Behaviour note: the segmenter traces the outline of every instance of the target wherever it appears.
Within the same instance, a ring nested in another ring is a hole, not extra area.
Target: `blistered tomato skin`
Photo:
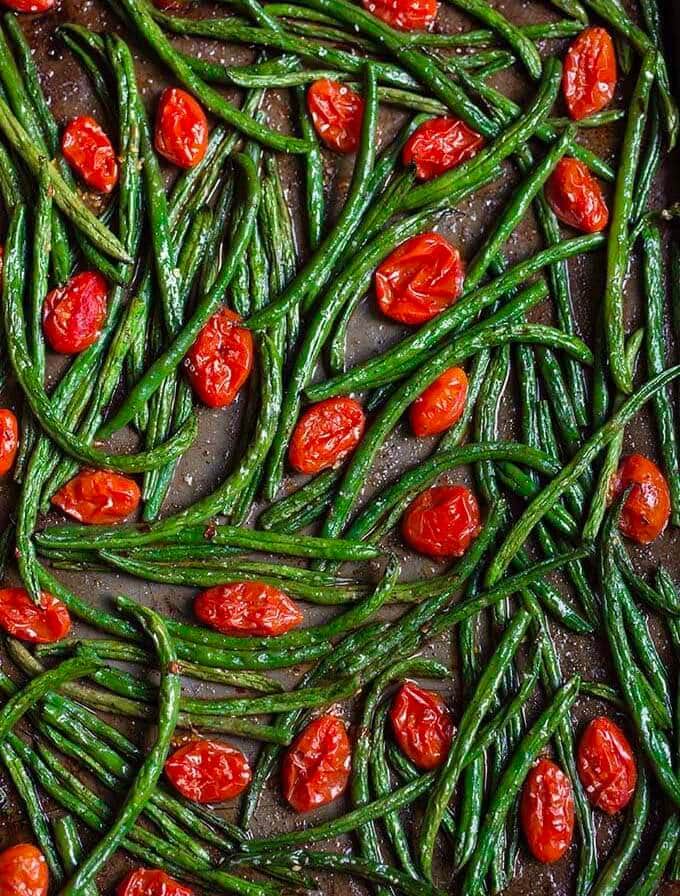
[[[545,196],[556,216],[564,223],[584,233],[600,232],[608,225],[609,211],[599,183],[581,161],[571,157],[564,157],[558,163],[545,187]]]
[[[484,138],[465,124],[462,120],[450,117],[432,118],[420,125],[408,139],[402,152],[402,161],[405,166],[414,166],[417,178],[422,181],[427,181],[444,173],[476,155],[484,144]]]
[[[622,461],[615,476],[612,490],[614,499],[631,488],[621,511],[619,526],[622,533],[629,538],[641,544],[649,544],[665,531],[670,517],[670,495],[667,483],[662,473],[653,461],[640,454],[632,454]]]
[[[65,637],[70,631],[71,621],[67,606],[48,592],[42,592],[39,606],[34,604],[26,591],[22,587],[0,589],[0,628],[13,637],[31,643],[53,643]]]
[[[165,775],[176,790],[188,799],[202,804],[221,802],[235,798],[249,785],[252,776],[249,764],[243,753],[235,748],[223,742],[196,738],[178,749],[167,760],[165,766]]]
[[[87,271],[74,275],[64,286],[53,289],[46,297],[43,312],[43,329],[47,340],[53,351],[65,354],[72,354],[81,352],[95,342],[99,336],[106,317],[108,292],[106,280],[97,272]]]
[[[572,842],[574,827],[574,804],[572,787],[568,778],[556,764],[548,759],[541,759],[534,765],[526,779],[521,797],[520,814],[522,828],[530,850],[534,857],[540,862],[548,864],[556,862],[563,857]]]
[[[90,116],[81,116],[71,120],[62,134],[62,153],[70,166],[90,189],[105,194],[112,192],[118,182],[119,168],[114,148],[109,138],[99,124]]]
[[[422,554],[436,558],[458,557],[463,555],[480,532],[480,516],[478,503],[474,495],[465,485],[435,486],[421,493],[411,504],[402,518],[402,534],[407,544],[414,550]]]
[[[428,770],[436,768],[445,760],[451,745],[453,734],[453,725],[450,713],[441,697],[437,693],[421,688],[413,682],[407,681],[400,688],[394,697],[389,712],[393,735],[400,748],[411,761],[421,769]]]
[[[0,408],[0,476],[3,476],[10,472],[14,464],[18,448],[19,440],[19,424],[16,416],[11,410],[4,408]]]
[[[574,40],[567,53],[564,63],[562,82],[562,91],[570,116],[574,120],[579,120],[599,112],[610,103],[614,95],[617,79],[617,68],[615,47],[611,35],[602,27],[588,27]]]
[[[299,472],[312,474],[337,465],[353,451],[361,440],[365,427],[365,416],[362,406],[353,399],[340,397],[328,399],[313,405],[305,411],[298,421],[290,443],[289,458],[291,466]]]
[[[191,386],[201,401],[209,407],[224,408],[232,403],[252,370],[254,351],[252,333],[239,325],[241,318],[230,310],[223,308],[214,314],[203,329],[185,358],[184,367]]]
[[[5,896],[46,896],[49,885],[49,874],[47,865],[44,855],[34,845],[27,843],[20,843],[6,849],[0,853],[0,895]]]
[[[364,102],[361,96],[342,83],[326,79],[321,79],[312,83],[307,92],[307,105],[316,133],[328,148],[342,154],[354,152],[358,148],[361,132],[364,107]]]
[[[411,428],[416,437],[425,437],[441,433],[447,430],[459,420],[465,408],[468,390],[468,377],[461,367],[454,367],[445,371],[421,394],[411,406],[409,412]]]
[[[138,508],[141,498],[139,486],[133,479],[110,471],[85,469],[79,473],[56,492],[52,499],[53,504],[78,521],[87,524],[111,524],[121,521],[130,515]]]
[[[161,95],[157,109],[154,144],[157,152],[167,160],[180,168],[187,169],[194,167],[204,158],[208,144],[208,125],[206,115],[199,103],[187,92],[178,88],[167,88]]]
[[[464,265],[458,250],[437,233],[429,232],[412,238],[403,243],[380,264],[374,275],[375,289],[379,308],[386,317],[408,325],[420,325],[434,318],[458,299],[462,290],[464,279]]]
[[[631,745],[620,727],[608,717],[597,717],[591,721],[585,730],[579,743],[577,760],[579,777],[590,802],[595,806],[609,815],[613,815],[625,808],[633,797],[637,781],[637,769],[635,757]]]
[[[161,870],[153,869],[137,868],[130,872],[118,885],[116,889],[116,896],[194,896],[194,891],[175,880]]]
[[[331,802],[343,793],[348,784],[351,766],[351,747],[344,722],[333,715],[324,715],[310,722],[286,752],[282,763],[281,776],[283,796],[296,811],[303,813]]]
[[[403,31],[421,31],[429,29],[436,19],[439,5],[437,0],[362,0],[362,4],[365,9],[393,28]]]
[[[259,582],[236,582],[211,588],[198,595],[194,602],[194,613],[201,622],[225,634],[234,635],[271,636],[281,635],[300,625],[305,618],[296,604],[285,593],[270,585]]]

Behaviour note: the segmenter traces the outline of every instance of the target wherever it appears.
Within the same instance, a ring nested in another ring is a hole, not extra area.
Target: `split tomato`
[[[108,194],[114,189],[118,181],[119,167],[114,148],[109,138],[97,121],[88,116],[80,116],[71,120],[64,131],[62,138],[62,153],[70,166],[88,187],[101,193]]]
[[[613,41],[609,33],[603,27],[588,27],[581,32],[571,45],[565,58],[562,81],[562,90],[570,117],[576,121],[599,112],[608,105],[613,98],[617,80],[616,52]]]
[[[362,437],[365,426],[365,414],[360,404],[354,399],[339,397],[325,400],[310,407],[301,416],[296,426],[290,443],[289,458],[292,467],[300,473],[316,473],[339,464],[343,460],[355,449]]]
[[[324,715],[310,722],[286,752],[282,765],[281,774],[283,794],[292,807],[299,812],[306,812],[331,802],[344,792],[348,784],[351,764],[351,748],[344,722],[334,715]]]
[[[411,406],[409,413],[411,427],[417,438],[438,434],[447,430],[459,420],[465,408],[468,389],[468,380],[465,371],[459,367],[453,367],[445,371],[421,394]]]
[[[252,334],[249,330],[238,325],[241,317],[224,307],[214,314],[202,330],[185,358],[184,365],[191,385],[201,401],[209,407],[222,408],[231,404],[252,370],[254,350]]]
[[[622,461],[615,476],[612,490],[614,498],[631,488],[621,512],[620,528],[624,535],[641,544],[647,544],[653,541],[664,532],[670,518],[670,495],[667,483],[662,473],[653,461],[641,454],[631,454]]]
[[[0,408],[0,476],[6,475],[12,469],[18,448],[19,438],[19,427],[17,417],[11,410],[4,408]]]
[[[161,870],[157,869],[136,868],[127,875],[118,885],[116,889],[116,896],[194,896],[193,891],[178,882]]]
[[[557,217],[566,224],[585,233],[599,232],[606,227],[609,219],[609,212],[599,183],[581,161],[571,157],[564,157],[557,164],[545,187],[546,198]]]
[[[9,847],[0,853],[0,895],[5,896],[46,896],[49,885],[49,874],[46,860],[41,851],[31,844],[27,843],[22,843]]]
[[[11,636],[30,643],[53,643],[63,638],[69,633],[71,626],[70,614],[65,604],[49,593],[41,592],[40,604],[35,604],[23,588],[12,587],[0,589],[0,627]]]
[[[342,83],[326,79],[321,79],[312,83],[307,92],[307,107],[317,134],[327,147],[339,153],[351,153],[357,149],[360,139],[364,107],[364,101],[360,95]]]
[[[459,119],[450,117],[432,118],[420,125],[408,139],[402,152],[402,160],[405,166],[414,165],[418,180],[429,180],[442,174],[474,156],[484,144],[484,138]]]
[[[572,841],[574,828],[574,804],[572,787],[568,777],[564,773],[553,761],[544,758],[538,761],[531,770],[525,782],[520,803],[520,815],[522,828],[531,852],[538,861],[544,863],[554,863],[564,856]]]
[[[274,636],[283,634],[300,625],[304,618],[297,605],[285,593],[270,585],[260,582],[236,582],[211,588],[198,595],[194,602],[194,613],[200,621],[225,634],[234,635]]]
[[[78,521],[88,524],[111,524],[123,520],[136,510],[141,499],[140,489],[135,480],[123,475],[109,471],[85,469],[80,472],[55,493],[51,502]]]
[[[453,734],[453,725],[450,713],[439,694],[421,688],[413,682],[407,681],[400,688],[393,699],[389,714],[394,736],[400,748],[412,762],[420,768],[427,770],[435,769],[445,760],[451,745]]]
[[[606,813],[612,815],[625,808],[633,797],[637,780],[637,768],[634,754],[630,744],[620,727],[609,717],[597,717],[590,722],[582,735],[578,749],[578,771],[580,780],[591,803]]]
[[[402,520],[402,532],[405,540],[410,547],[420,553],[437,558],[462,556],[479,533],[480,529],[480,516],[478,503],[473,493],[464,485],[436,486],[423,492],[411,503]]]
[[[158,105],[156,117],[154,145],[158,153],[170,162],[181,168],[188,169],[194,167],[204,158],[208,144],[208,125],[206,115],[199,103],[187,92],[178,88],[167,88],[161,95]]]
[[[437,0],[362,0],[363,7],[385,23],[398,30],[407,31],[427,30],[435,22],[439,5]]]
[[[201,803],[210,803],[221,802],[235,798],[249,785],[252,776],[248,760],[241,751],[223,742],[204,739],[195,739],[182,746],[170,755],[165,764],[165,775],[176,790],[188,799]]]
[[[56,352],[66,354],[78,353],[89,347],[97,340],[106,317],[107,305],[107,286],[106,281],[99,272],[87,271],[75,275],[63,286],[55,288],[46,296],[43,312],[43,327],[46,338],[51,348]]]

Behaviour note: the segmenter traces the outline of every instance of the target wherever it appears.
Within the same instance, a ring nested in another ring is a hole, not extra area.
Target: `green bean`
[[[667,818],[655,843],[652,855],[646,866],[627,892],[629,896],[653,896],[663,876],[666,867],[680,838],[680,817],[676,814],[672,814]]]
[[[66,871],[70,874],[75,870],[82,856],[83,848],[73,816],[68,814],[55,819],[53,823],[55,842]],[[85,892],[90,896],[94,896],[98,891],[94,885]]]

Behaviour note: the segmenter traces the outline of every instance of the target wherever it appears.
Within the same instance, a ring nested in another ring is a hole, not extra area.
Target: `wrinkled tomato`
[[[41,851],[31,844],[27,843],[22,843],[9,847],[0,853],[0,895],[5,896],[46,896],[49,885],[49,873],[45,858]]]
[[[479,533],[480,529],[480,516],[478,503],[473,493],[464,485],[436,486],[423,492],[411,503],[402,520],[402,531],[404,539],[411,548],[420,553],[434,557],[455,557],[462,556]]]
[[[193,891],[172,878],[163,871],[156,869],[135,868],[118,885],[116,889],[116,896],[194,896]]]
[[[184,365],[191,385],[201,401],[209,407],[220,408],[230,405],[247,379],[252,369],[254,351],[252,334],[248,329],[238,326],[241,317],[224,307],[214,314],[202,330],[185,358]]]
[[[415,167],[416,175],[419,180],[428,180],[444,173],[476,155],[484,143],[484,138],[465,124],[462,120],[450,117],[432,118],[420,125],[409,138],[403,149],[402,158],[404,165]]]
[[[46,13],[54,9],[56,5],[56,0],[2,0],[2,7],[19,13],[34,14]]]
[[[616,54],[613,41],[609,33],[602,27],[588,27],[576,38],[570,47],[565,58],[562,81],[563,94],[571,119],[579,120],[602,110],[613,99],[617,78]]]
[[[459,367],[453,367],[445,371],[421,394],[411,406],[409,413],[412,431],[419,438],[444,432],[459,420],[465,407],[468,389],[468,380],[465,371]]]
[[[557,164],[545,187],[545,196],[557,217],[566,224],[585,233],[593,233],[603,230],[608,224],[609,212],[599,183],[581,161],[571,157],[564,157]]]
[[[362,0],[363,7],[384,22],[396,29],[404,31],[427,30],[435,21],[438,11],[438,0]]]
[[[531,852],[536,859],[543,863],[552,863],[558,861],[565,853],[572,842],[574,826],[574,804],[572,787],[568,777],[564,773],[553,761],[544,758],[538,761],[530,771],[525,782],[520,802],[520,816],[523,831]]]
[[[19,438],[19,427],[17,417],[11,410],[4,408],[0,408],[0,476],[5,475],[12,469],[18,448]]]
[[[403,243],[380,264],[374,275],[377,300],[380,309],[385,316],[405,324],[418,325],[430,320],[456,301],[461,294],[464,278],[464,265],[458,250],[439,234],[430,232],[412,238]]]
[[[337,397],[320,402],[307,409],[300,418],[295,429],[290,443],[289,458],[292,467],[302,473],[315,473],[334,466],[343,460],[355,449],[362,437],[365,426],[365,414],[360,404],[352,398]]]
[[[621,512],[619,528],[625,536],[641,544],[647,544],[655,540],[666,528],[670,515],[670,499],[669,488],[663,475],[654,462],[641,454],[632,454],[622,461],[615,476],[612,490],[614,499],[631,487]]]
[[[208,125],[206,115],[199,103],[186,91],[176,88],[166,88],[161,95],[157,109],[155,129],[155,147],[158,153],[173,164],[185,169],[192,168],[204,158],[208,143]]]
[[[315,129],[320,139],[331,149],[340,153],[354,152],[358,147],[361,133],[364,105],[362,97],[345,85],[328,79],[321,79],[312,83],[307,92],[307,106]]]
[[[578,751],[578,771],[581,782],[591,803],[606,813],[612,815],[625,808],[633,797],[637,780],[637,770],[635,757],[630,744],[620,727],[608,717],[597,717],[590,722],[580,740]]]
[[[0,589],[0,627],[14,638],[32,643],[53,643],[65,637],[70,631],[71,621],[68,609],[61,601],[47,592],[42,592],[39,606],[35,604],[23,588],[12,587]]]
[[[118,522],[124,519],[136,510],[141,499],[140,488],[133,479],[111,471],[84,469],[54,494],[52,503],[80,522],[88,524],[109,524]]]
[[[118,180],[118,164],[115,152],[111,142],[101,126],[90,116],[80,116],[71,120],[64,131],[62,138],[62,153],[70,166],[90,189],[107,194],[113,190]]]
[[[106,317],[107,305],[107,285],[105,279],[97,272],[88,271],[74,275],[64,286],[55,288],[46,296],[43,312],[43,327],[46,338],[51,348],[56,352],[70,354],[81,352],[97,340]]]
[[[390,709],[390,719],[394,736],[400,748],[412,762],[420,768],[428,770],[434,769],[444,761],[449,751],[453,736],[453,725],[450,713],[439,694],[421,688],[413,682],[407,681],[400,688],[393,699]]]
[[[281,635],[300,625],[304,618],[297,605],[286,594],[274,587],[265,583],[253,581],[254,582],[236,582],[211,588],[198,595],[194,602],[194,612],[200,621],[225,634],[241,635],[270,636]]]
[[[282,786],[284,797],[297,812],[305,812],[331,802],[344,792],[348,784],[351,764],[351,748],[344,722],[334,715],[324,715],[310,722],[289,748],[283,759],[281,773]]]
[[[167,760],[165,766],[165,775],[176,790],[189,799],[199,803],[208,803],[221,802],[235,798],[249,785],[251,778],[251,770],[247,759],[242,752],[223,742],[204,739],[195,739],[177,749]]]

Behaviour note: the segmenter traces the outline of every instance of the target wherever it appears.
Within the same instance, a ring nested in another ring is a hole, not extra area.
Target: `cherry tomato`
[[[545,189],[546,198],[558,218],[567,225],[586,233],[598,232],[606,228],[609,218],[609,212],[599,183],[581,161],[571,157],[564,157],[558,163],[547,183]]]
[[[451,367],[443,373],[421,394],[411,406],[409,412],[411,428],[417,437],[423,437],[444,432],[459,420],[465,407],[468,389],[468,380],[465,371],[459,367]]]
[[[240,794],[249,785],[251,778],[251,770],[247,759],[242,752],[223,742],[204,739],[195,739],[176,750],[167,760],[165,766],[165,775],[174,787],[185,797],[199,803],[208,803],[221,802],[232,799]]]
[[[0,627],[15,638],[32,643],[52,643],[61,639],[69,633],[71,626],[71,620],[67,607],[59,600],[47,592],[42,592],[40,605],[34,604],[27,592],[21,587],[0,588]]]
[[[41,851],[31,844],[21,843],[8,848],[0,853],[0,896],[46,896],[49,885],[49,873],[45,858]]]
[[[62,153],[70,166],[89,188],[105,194],[110,193],[117,184],[119,171],[116,155],[111,142],[99,124],[90,116],[80,116],[71,120],[64,131],[62,138]]]
[[[444,173],[476,155],[484,143],[484,138],[465,124],[462,120],[450,117],[432,118],[420,125],[409,138],[402,151],[402,161],[405,166],[414,165],[418,180],[428,180]]]
[[[453,735],[453,725],[450,713],[441,697],[435,692],[423,689],[411,681],[406,681],[400,688],[393,699],[390,709],[390,719],[394,736],[400,748],[412,762],[420,768],[428,770],[434,769],[444,761],[449,751]]]
[[[606,813],[612,815],[625,808],[633,797],[637,780],[637,770],[635,758],[631,746],[622,730],[614,721],[607,717],[597,717],[591,721],[584,732],[579,744],[578,753],[578,771],[581,782],[591,803]]]
[[[116,896],[194,896],[193,891],[172,878],[163,871],[155,869],[136,868],[127,875],[118,885],[116,889]]]
[[[43,329],[48,342],[55,352],[70,354],[81,352],[97,340],[106,317],[107,305],[107,285],[105,279],[97,272],[87,271],[73,276],[64,286],[55,288],[46,296],[43,312]]]
[[[295,602],[284,593],[273,586],[260,582],[236,582],[211,588],[198,595],[194,602],[194,612],[201,622],[225,634],[266,636],[283,634],[300,625],[305,619]]]
[[[613,98],[617,79],[616,55],[613,41],[609,33],[602,27],[588,27],[581,32],[571,45],[565,58],[562,81],[563,93],[570,117],[576,121],[598,112],[608,105]]]
[[[344,722],[334,715],[324,715],[310,722],[289,748],[283,759],[281,773],[283,794],[291,806],[298,812],[306,812],[331,802],[344,792],[348,784],[351,764],[351,748]]]
[[[427,30],[433,23],[437,16],[439,3],[435,0],[362,0],[363,7],[384,22],[396,29],[404,31]]]
[[[45,13],[54,9],[56,4],[56,0],[2,0],[2,6],[7,9],[20,13],[34,14]]]
[[[118,522],[124,519],[136,510],[141,499],[140,488],[133,479],[111,471],[84,469],[54,494],[52,503],[80,522],[88,524],[109,524]]]
[[[304,412],[297,423],[290,443],[289,458],[292,467],[302,473],[315,473],[337,465],[353,451],[361,440],[365,426],[365,414],[360,404],[353,399],[341,397],[328,399],[313,405]]]
[[[220,408],[230,405],[250,374],[253,364],[253,339],[250,330],[237,325],[241,317],[224,307],[214,314],[203,328],[186,357],[184,363],[190,383],[200,400],[209,407]]]
[[[155,147],[158,153],[173,164],[185,169],[192,168],[204,158],[208,144],[208,125],[205,113],[199,103],[187,92],[178,88],[166,88],[161,95],[157,109],[155,129]]]
[[[402,520],[402,531],[404,538],[411,548],[422,554],[434,557],[455,557],[462,556],[479,533],[480,529],[480,517],[478,503],[473,493],[464,485],[438,486],[430,488],[419,495],[408,508]]]
[[[631,490],[623,506],[620,519],[620,528],[624,535],[641,544],[648,544],[662,534],[668,524],[670,513],[670,494],[665,478],[654,462],[642,455],[633,453],[622,461],[615,476],[613,484],[613,497],[617,497],[632,486]]]
[[[572,787],[568,777],[564,773],[553,761],[544,758],[538,761],[530,771],[525,782],[521,798],[520,813],[522,828],[531,852],[537,860],[543,863],[552,863],[558,861],[565,853],[572,842],[574,826],[574,804]]]
[[[12,469],[15,459],[18,447],[19,437],[19,428],[16,415],[10,409],[0,408],[0,476],[5,475]]]
[[[380,309],[385,316],[405,324],[418,325],[430,320],[456,301],[461,294],[464,278],[464,265],[458,250],[439,234],[430,232],[409,239],[392,252],[379,266],[374,275],[377,300]]]
[[[318,135],[328,148],[340,153],[351,153],[357,149],[360,139],[364,107],[364,102],[360,95],[341,83],[327,79],[321,79],[312,83],[307,92],[307,107]]]

